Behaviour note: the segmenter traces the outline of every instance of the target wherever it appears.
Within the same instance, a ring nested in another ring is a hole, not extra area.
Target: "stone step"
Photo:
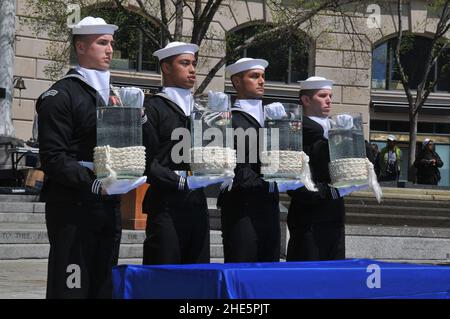
[[[50,246],[49,244],[0,244],[0,260],[23,259],[44,259],[48,258]],[[128,244],[122,243],[120,247],[119,258],[142,258],[143,252],[143,244]],[[222,246],[218,244],[212,244],[210,247],[211,258],[223,258],[223,253]]]
[[[31,224],[35,223],[44,225],[45,223],[45,214],[41,213],[0,213],[0,224],[5,223],[29,223]]]
[[[409,194],[430,195],[435,195],[450,196],[450,190],[438,189],[420,188],[418,184],[417,186],[416,184],[417,188],[411,188],[389,187],[382,187],[382,189],[383,193],[390,194],[394,193],[403,194]],[[360,193],[366,192],[368,191],[363,191],[361,192],[357,192]]]
[[[386,237],[406,237],[429,238],[437,238],[450,239],[450,233],[448,228],[432,228],[405,226],[390,226],[368,225],[350,225],[346,224],[345,229],[346,235],[359,236],[373,237],[377,236]]]
[[[389,206],[365,205],[367,206],[353,205],[346,205],[346,220],[348,224],[362,224],[385,225],[394,225],[424,227],[450,227],[450,211],[445,208],[435,208],[409,207]]]
[[[0,244],[0,260],[21,259],[44,259],[48,258],[50,246],[49,244]],[[142,245],[128,244],[121,244],[120,249],[119,258],[142,258]]]
[[[0,260],[19,259],[37,259],[48,258],[49,248],[49,244],[0,244]]]
[[[447,228],[407,227],[379,226],[367,225],[346,225],[346,258],[364,258],[407,262],[446,263],[450,262],[450,233]]]
[[[346,235],[346,258],[364,258],[390,260],[399,260],[411,262],[421,260],[425,260],[429,262],[442,263],[448,263],[450,260],[450,238],[432,238],[398,237],[370,236],[358,236]]]
[[[39,202],[0,202],[0,214],[3,213],[45,213],[45,203]]]
[[[383,200],[388,199],[402,199],[411,200],[434,201],[445,201],[450,202],[450,193],[446,194],[428,194],[424,189],[423,192],[413,192],[415,193],[407,192],[401,192],[401,191],[389,193],[387,192],[383,192]],[[367,191],[362,191],[353,193],[348,197],[374,197],[374,193]],[[421,191],[423,190],[418,190]]]
[[[381,206],[376,204],[374,205],[368,205],[348,204],[344,207],[346,207],[346,212],[359,213],[373,213],[383,215],[405,215],[410,216],[437,217],[441,217],[450,218],[450,209],[446,208],[438,207],[439,208],[432,207],[428,208],[424,207],[418,207],[412,206],[408,207],[385,205]]]
[[[47,229],[38,224],[5,224],[0,224],[0,244],[48,244]],[[121,244],[131,244],[142,245],[145,239],[145,231],[141,230],[123,230],[122,233]],[[221,231],[210,231],[210,244],[221,244],[222,242]]]
[[[39,195],[25,195],[13,194],[15,195],[9,194],[0,194],[0,202],[39,202]]]
[[[347,258],[364,258],[410,262],[443,263],[450,263],[450,233],[447,228],[399,227],[395,227],[360,225],[346,225],[346,240]],[[0,243],[0,259],[14,259],[47,258],[49,246],[46,242],[46,233],[42,230],[30,228],[31,238],[17,235],[20,239],[16,241],[9,239]],[[144,235],[143,231],[124,231],[120,254],[120,258],[142,258],[143,241]],[[223,251],[221,231],[211,231],[211,242],[210,246],[211,258],[223,258]],[[32,239],[39,242],[31,243]],[[17,231],[15,234],[24,234]]]
[[[357,205],[363,205],[361,206],[370,205],[376,205],[380,207],[387,206],[397,206],[406,208],[409,207],[438,208],[447,208],[450,212],[450,201],[431,201],[415,200],[411,200],[392,198],[384,198],[379,204],[375,197],[356,197],[348,196],[344,198],[346,205],[350,204]]]

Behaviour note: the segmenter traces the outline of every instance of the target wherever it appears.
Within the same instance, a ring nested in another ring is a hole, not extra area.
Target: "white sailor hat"
[[[199,49],[198,45],[190,43],[178,42],[169,42],[165,47],[154,52],[153,55],[154,56],[158,57],[159,61],[171,56],[183,54],[190,54],[195,55],[195,54]]]
[[[99,34],[109,34],[113,35],[118,28],[118,26],[111,24],[107,24],[104,19],[100,18],[96,18],[89,16],[82,19],[78,24],[69,26],[72,30],[72,34],[75,35]]]
[[[334,81],[326,79],[327,78],[315,76],[312,76],[303,81],[299,81],[300,83],[300,89],[303,90],[328,89],[332,89],[332,87],[334,83]]]
[[[242,58],[230,65],[229,65],[225,68],[226,72],[228,72],[230,77],[234,75],[235,74],[248,70],[254,69],[258,69],[265,70],[265,69],[269,64],[266,60],[262,59],[244,58]]]

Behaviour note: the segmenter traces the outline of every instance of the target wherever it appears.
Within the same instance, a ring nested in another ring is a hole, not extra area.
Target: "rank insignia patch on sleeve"
[[[44,93],[43,92],[41,99],[43,99],[49,96],[54,96],[59,93],[58,92],[58,91],[53,89],[48,91]]]

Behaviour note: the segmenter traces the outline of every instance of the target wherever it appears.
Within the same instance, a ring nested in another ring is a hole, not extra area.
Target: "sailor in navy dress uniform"
[[[344,201],[337,189],[329,186],[330,180],[328,165],[330,158],[328,146],[328,136],[329,122],[328,117],[331,111],[333,81],[320,77],[311,77],[301,82],[300,97],[300,102],[303,106],[303,150],[310,158],[309,164],[311,169],[312,178],[318,189],[318,192],[310,191],[303,187],[287,192],[291,197],[291,202],[288,212],[288,226],[290,234],[287,257],[288,261],[330,260],[345,259],[345,212]]]
[[[117,264],[121,234],[120,199],[117,195],[109,195],[108,188],[97,179],[93,171],[93,150],[96,145],[96,102],[97,92],[110,88],[110,74],[108,70],[112,59],[113,35],[118,26],[108,24],[101,18],[86,17],[72,28],[74,45],[79,65],[40,96],[36,106],[39,117],[39,143],[42,166],[46,176],[41,195],[46,204],[45,215],[50,247],[47,284],[47,298],[112,298],[112,267]]]
[[[208,263],[210,259],[209,244],[209,218],[206,198],[202,187],[215,182],[212,180],[204,184],[196,183],[194,177],[190,173],[189,161],[178,160],[174,157],[185,155],[181,149],[181,154],[174,149],[178,143],[187,142],[182,140],[183,136],[175,133],[177,129],[185,129],[189,134],[190,126],[190,116],[193,100],[191,90],[194,86],[196,77],[196,66],[197,60],[195,55],[198,50],[198,45],[180,42],[171,42],[164,48],[153,52],[160,62],[163,79],[163,87],[161,91],[150,98],[144,104],[147,121],[143,126],[143,140],[146,147],[146,173],[150,186],[145,196],[143,204],[143,211],[148,214],[146,229],[146,238],[144,243],[143,264],[169,264]]]
[[[246,135],[245,142],[245,154],[237,154],[237,163],[234,180],[230,192],[227,187],[219,194],[218,203],[221,213],[224,253],[225,262],[270,262],[279,261],[280,251],[279,198],[275,183],[264,181],[261,175],[261,166],[258,139],[252,140]],[[264,93],[264,75],[268,62],[261,59],[244,58],[226,67],[226,71],[230,74],[233,85],[237,92],[236,100],[232,109],[232,129],[255,130],[255,137],[259,135],[259,129],[264,127],[264,112],[261,98]],[[235,136],[235,146],[238,153],[241,148],[237,146],[237,140]],[[239,162],[240,157],[246,160]],[[251,160],[253,155],[256,160]]]

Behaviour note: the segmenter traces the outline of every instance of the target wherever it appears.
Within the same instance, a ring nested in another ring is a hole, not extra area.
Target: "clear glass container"
[[[264,131],[264,142],[261,154],[261,161],[262,165],[261,170],[265,180],[270,181],[299,180],[302,170],[302,109],[300,105],[292,103],[277,103],[275,111],[269,112],[268,105],[265,111],[266,115]]]
[[[100,91],[97,95],[97,125],[96,129],[97,135],[97,148],[107,146],[111,147],[111,156],[116,156],[115,153],[120,153],[121,161],[128,161],[133,167],[133,159],[127,159],[126,156],[142,156],[142,152],[132,155],[137,146],[142,146],[142,126],[141,119],[143,96],[140,97],[142,91],[138,89],[134,92],[133,88],[121,88],[120,92]],[[132,170],[122,169],[118,171],[117,179],[142,176],[143,172]],[[109,175],[104,169],[100,169],[98,163],[95,163],[96,156],[94,156],[94,164],[96,168],[98,178],[103,178]],[[126,154],[129,149],[129,155]],[[99,158],[97,155],[97,162]]]
[[[232,174],[236,164],[236,153],[233,147],[233,141],[228,134],[232,133],[231,118],[231,105],[229,96],[220,92],[208,92],[210,93],[194,96],[193,107],[191,114],[191,135],[190,164],[191,169],[194,176],[222,176]]]
[[[363,119],[361,113],[342,113],[330,117],[330,128],[328,134],[329,142],[330,162],[329,166],[332,185],[335,187],[344,187],[367,184],[368,180],[367,170],[365,165],[366,152],[363,128]]]
[[[106,106],[97,108],[97,146],[104,146],[108,145],[117,148],[142,145],[141,108],[127,107]]]

